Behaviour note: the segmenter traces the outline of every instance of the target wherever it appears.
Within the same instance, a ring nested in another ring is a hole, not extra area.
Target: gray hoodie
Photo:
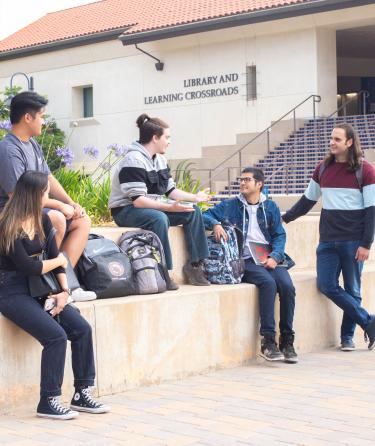
[[[117,166],[112,179],[111,193],[109,200],[109,208],[123,207],[129,205],[140,196],[145,196],[149,194],[156,195],[167,195],[175,188],[175,184],[170,174],[166,159],[162,154],[157,154],[152,157],[145,147],[137,142],[131,144],[127,153]]]

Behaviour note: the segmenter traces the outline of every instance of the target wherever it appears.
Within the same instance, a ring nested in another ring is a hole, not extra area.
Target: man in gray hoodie
[[[186,240],[191,260],[182,268],[189,284],[200,286],[206,286],[210,284],[204,275],[202,262],[208,255],[207,241],[201,213],[197,206],[190,204],[208,201],[209,197],[204,191],[193,194],[177,189],[169,171],[166,159],[164,155],[169,144],[170,132],[169,125],[157,118],[150,118],[147,114],[143,114],[136,120],[140,133],[139,141],[133,143],[123,160],[119,163],[112,180],[112,188],[109,200],[109,204],[114,220],[118,226],[137,227],[152,231],[158,235],[164,248],[168,270],[172,269],[172,258],[168,235],[169,226],[183,225]],[[168,289],[178,289],[177,285],[172,280],[168,285]],[[164,194],[170,199],[164,202],[160,199]],[[181,204],[181,200],[188,203]]]

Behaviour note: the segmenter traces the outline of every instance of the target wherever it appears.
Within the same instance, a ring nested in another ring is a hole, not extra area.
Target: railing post
[[[289,166],[287,165],[285,166],[286,172],[285,171],[286,179],[286,195],[290,194],[289,193]]]
[[[228,191],[230,188],[230,169],[228,166],[227,170],[228,182]]]
[[[210,192],[212,192],[212,171],[213,170],[209,169],[209,182]]]
[[[270,153],[270,131],[268,127],[267,132],[267,153]]]
[[[313,96],[313,117],[314,121],[316,117],[316,103],[315,96]]]
[[[293,113],[293,123],[294,133],[296,133],[296,111],[294,108]]]
[[[366,115],[367,113],[367,103],[366,98],[367,100],[367,94],[366,92],[362,92],[363,104],[363,114]]]
[[[239,153],[239,167],[241,173],[242,167],[242,151],[237,152]]]

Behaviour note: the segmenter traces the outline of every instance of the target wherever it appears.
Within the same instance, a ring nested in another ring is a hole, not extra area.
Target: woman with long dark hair
[[[35,171],[27,171],[19,178],[14,191],[0,216],[0,313],[38,340],[43,346],[41,365],[41,384],[40,399],[37,409],[37,415],[44,418],[69,419],[78,417],[78,411],[97,413],[107,412],[110,408],[93,400],[90,393],[90,386],[94,385],[95,371],[91,327],[75,307],[67,304],[71,293],[68,287],[65,271],[67,264],[65,256],[58,251],[54,237],[48,247],[48,260],[38,260],[34,257],[43,250],[48,236],[53,229],[51,222],[47,214],[42,212],[43,205],[48,198],[49,187],[47,174]],[[54,306],[50,312],[44,311],[44,300],[31,297],[27,277],[44,274],[50,271],[54,272],[61,289],[59,293],[49,296]],[[59,403],[63,378],[67,341],[69,339],[71,343],[75,392],[69,409]]]

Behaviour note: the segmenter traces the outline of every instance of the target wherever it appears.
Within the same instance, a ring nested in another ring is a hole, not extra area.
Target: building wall
[[[8,84],[10,75],[17,70],[33,74],[37,91],[49,97],[48,111],[69,136],[69,145],[75,150],[77,161],[82,160],[82,148],[86,145],[95,145],[102,150],[110,143],[128,143],[137,138],[135,122],[138,115],[144,111],[153,116],[158,116],[170,123],[172,132],[172,142],[169,152],[169,158],[201,157],[202,146],[235,144],[236,134],[260,131],[308,96],[317,93],[324,97],[317,112],[324,115],[332,112],[336,105],[336,56],[334,27],[321,29],[316,25],[327,20],[325,14],[303,17],[229,29],[164,40],[140,45],[165,63],[164,71],[156,71],[152,59],[138,52],[134,46],[124,47],[118,40],[0,62],[0,89]],[[74,117],[72,88],[92,84],[94,91],[94,119],[79,119],[77,128],[71,131]],[[257,100],[246,101],[246,64],[257,66]],[[209,89],[222,89],[237,93],[218,97],[191,99],[191,93]],[[168,94],[181,95],[182,99],[166,102],[155,101],[153,97]],[[192,86],[192,79],[216,79],[216,83],[203,86]],[[312,108],[310,104],[299,110],[297,117],[312,117]],[[339,21],[339,14],[331,16]]]

